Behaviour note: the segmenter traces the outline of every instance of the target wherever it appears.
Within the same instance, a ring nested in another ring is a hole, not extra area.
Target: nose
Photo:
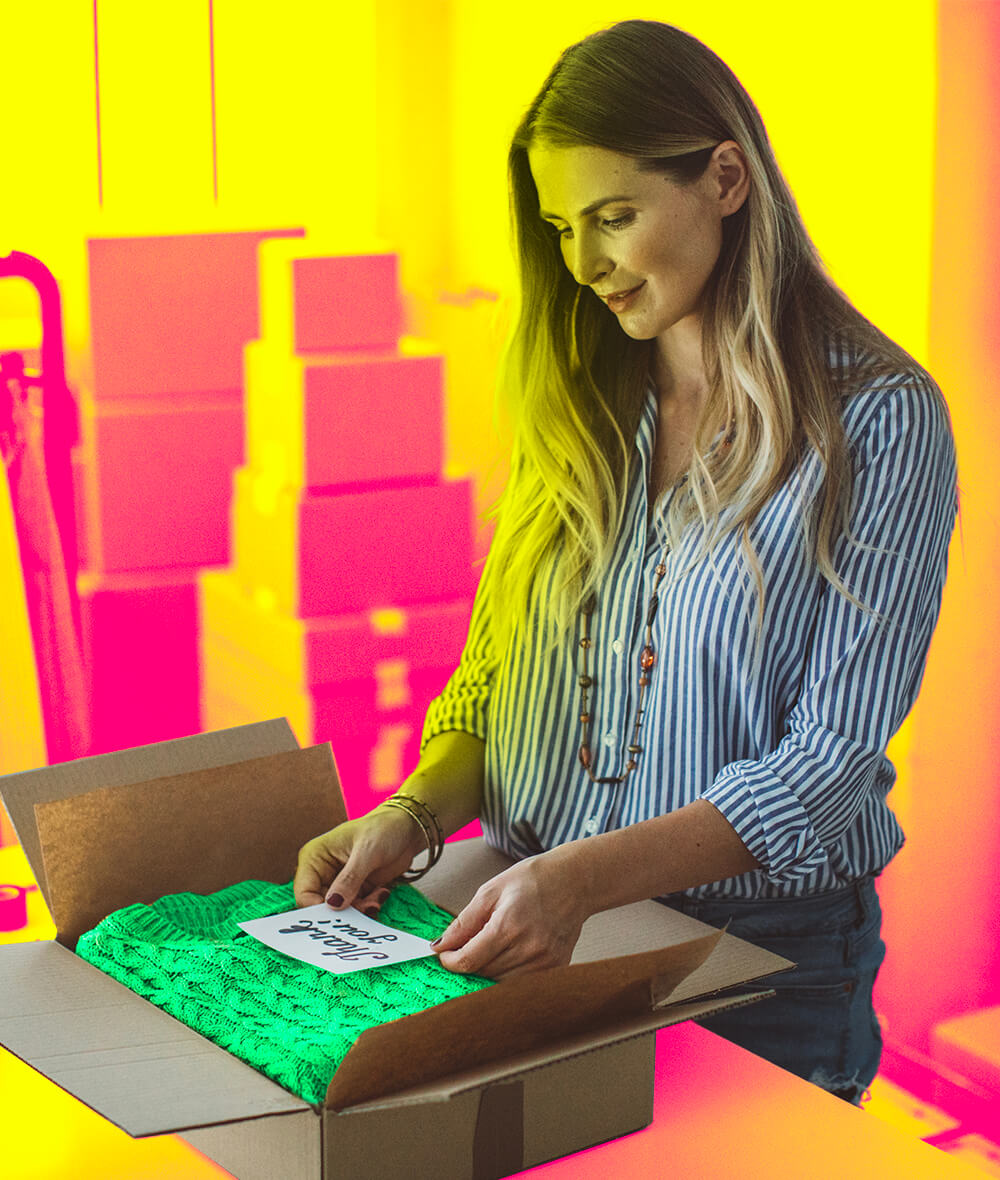
[[[566,259],[567,265],[576,280],[580,285],[593,286],[603,278],[613,266],[606,256],[602,256],[599,249],[589,243],[593,240],[588,236],[582,236],[570,245],[572,255]]]

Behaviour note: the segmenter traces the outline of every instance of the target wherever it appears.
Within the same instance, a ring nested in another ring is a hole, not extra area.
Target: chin
[[[639,325],[630,326],[619,320],[619,326],[624,334],[635,340],[649,340],[654,339],[660,334],[656,331]]]

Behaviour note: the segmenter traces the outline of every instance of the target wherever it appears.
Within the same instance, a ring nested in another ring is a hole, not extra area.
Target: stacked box
[[[308,493],[276,484],[268,475],[245,468],[236,472],[233,505],[235,573],[247,592],[267,588],[283,611],[306,618],[392,606],[443,601],[471,593],[471,489],[468,481],[414,483],[403,487],[364,486],[336,492]]]
[[[83,575],[78,578],[85,664],[91,703],[92,755],[169,739],[164,735],[183,736],[199,732],[197,605],[195,571]]]
[[[247,460],[252,469],[267,472],[284,486],[312,490],[339,485],[394,481],[437,480],[443,465],[442,357],[421,350],[421,342],[403,339],[398,350],[365,354],[350,352],[327,354],[320,360],[293,355],[263,339],[249,343],[245,351]]]
[[[233,471],[244,461],[244,431],[242,397],[208,395],[202,398],[139,399],[135,402],[98,402],[85,394],[81,401],[82,439],[78,452],[79,477],[78,490],[81,566],[92,574],[228,564],[230,560],[229,519]]]
[[[232,509],[232,569],[201,574],[202,713],[205,726],[219,728],[286,715],[302,745],[331,741],[351,815],[363,813],[397,787],[416,762],[425,710],[455,669],[462,652],[475,585],[472,569],[472,489],[468,480],[443,480],[443,361],[425,342],[402,338],[397,258],[384,253],[333,254],[308,242],[268,241],[260,247],[262,336],[244,349],[247,465],[234,473]]]
[[[243,233],[201,234],[90,240],[88,244],[90,312],[93,367],[92,386],[80,391],[82,436],[74,456],[83,640],[93,720],[93,753],[185,736],[201,729],[196,580],[200,567],[225,565],[231,560],[229,528],[233,471],[245,461],[242,347],[259,334],[258,244],[269,236],[302,235],[299,229]]]

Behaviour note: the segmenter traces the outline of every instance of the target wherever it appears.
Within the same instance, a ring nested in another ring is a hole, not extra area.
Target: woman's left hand
[[[569,963],[585,919],[589,916],[582,895],[564,858],[555,850],[521,861],[483,884],[433,947],[445,968],[461,974],[473,973],[496,980],[505,977]]]

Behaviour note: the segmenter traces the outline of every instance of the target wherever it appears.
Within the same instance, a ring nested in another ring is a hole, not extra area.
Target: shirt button
[[[592,835],[595,834],[598,828],[598,821],[596,817],[591,817],[587,822],[585,829],[588,835]]]
[[[616,743],[616,736],[613,731],[609,731],[604,736],[604,743],[608,748],[613,747]]]
[[[612,649],[617,655],[621,655],[624,650],[624,642],[620,639],[615,639],[612,644]]]

